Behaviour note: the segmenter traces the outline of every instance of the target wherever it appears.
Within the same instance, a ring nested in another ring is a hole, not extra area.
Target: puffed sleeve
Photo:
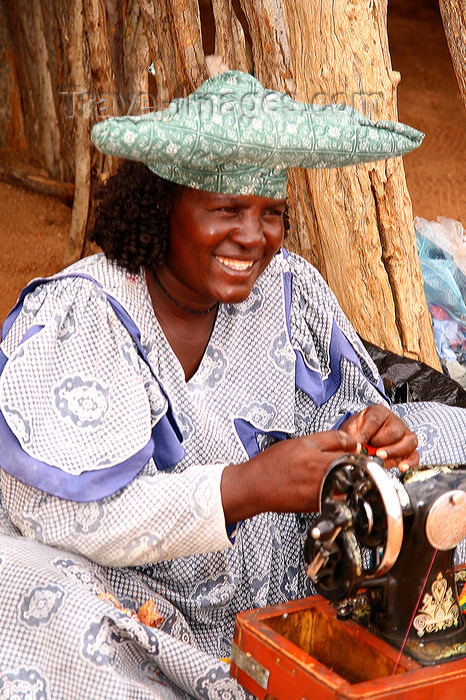
[[[296,354],[296,416],[297,434],[339,427],[346,418],[371,404],[388,403],[383,393],[383,386],[375,366],[356,333],[341,309],[335,297],[318,272],[302,258],[291,254],[286,257],[288,293],[285,289],[285,298],[289,298],[289,316],[290,338]],[[466,459],[466,409],[428,402],[393,405],[390,409],[402,419],[418,438],[418,451],[421,464],[448,463],[464,463]]]
[[[383,392],[383,384],[375,366],[339,305],[335,297],[318,272],[301,257],[288,253],[285,258],[285,271],[284,276],[286,312],[290,338],[296,357],[296,421],[298,434],[338,428],[346,418],[371,404],[389,404]]]
[[[184,453],[168,399],[139,351],[137,333],[132,333],[130,323],[125,325],[102,289],[84,276],[36,283],[22,299],[20,309],[6,325],[0,355],[0,428],[3,501],[13,523],[26,535],[50,545],[81,553],[99,563],[114,566],[128,566],[230,547],[226,532],[220,493],[220,482],[224,465],[194,465],[181,473],[172,473],[166,468],[180,460]]]

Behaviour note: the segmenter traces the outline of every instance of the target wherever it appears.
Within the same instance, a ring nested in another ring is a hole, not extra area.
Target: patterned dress
[[[227,700],[250,697],[229,675],[228,662],[236,614],[241,610],[285,601],[313,593],[303,565],[303,542],[313,515],[265,513],[226,529],[219,490],[224,465],[243,462],[278,440],[338,427],[349,415],[372,403],[386,403],[377,371],[335,299],[317,272],[301,258],[283,251],[275,257],[243,303],[219,306],[214,328],[198,370],[188,382],[156,319],[143,272],[132,276],[101,255],[85,259],[50,280],[35,280],[27,287],[3,327],[0,360],[0,452],[2,506],[0,513],[0,688],[2,697],[66,698],[210,698]],[[412,404],[393,407],[419,436],[419,451],[423,462],[466,462],[466,410],[432,404]],[[157,608],[157,626],[148,626],[138,612],[151,599]]]

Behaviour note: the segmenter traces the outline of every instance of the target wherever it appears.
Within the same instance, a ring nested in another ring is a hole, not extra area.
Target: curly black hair
[[[181,186],[161,178],[140,162],[124,160],[118,171],[96,189],[94,195],[98,202],[94,215],[88,225],[87,238],[101,247],[106,256],[131,272],[136,272],[143,266],[156,267],[164,261],[167,253],[169,237],[169,203],[182,190]]]
[[[136,272],[143,266],[155,268],[164,262],[168,250],[170,226],[169,219],[171,203],[180,195],[185,187],[161,178],[140,162],[124,160],[118,171],[103,184],[98,187],[94,193],[97,203],[94,213],[88,224],[86,235],[88,239],[100,246],[107,257],[131,272]],[[285,236],[289,227],[288,210],[284,215]]]

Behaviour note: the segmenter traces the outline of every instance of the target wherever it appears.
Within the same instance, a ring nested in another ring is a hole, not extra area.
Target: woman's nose
[[[265,239],[260,218],[253,216],[243,216],[241,221],[237,224],[230,234],[230,240],[244,247],[252,248],[259,245],[263,244]]]

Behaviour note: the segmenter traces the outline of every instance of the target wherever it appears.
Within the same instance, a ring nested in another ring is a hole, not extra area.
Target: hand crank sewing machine
[[[456,546],[466,537],[466,465],[429,467],[411,471],[401,481],[384,470],[379,458],[362,455],[347,455],[333,462],[323,481],[320,497],[320,515],[307,537],[305,550],[309,575],[320,595],[313,597],[240,614],[237,619],[233,647],[231,673],[245,687],[260,698],[298,699],[343,698],[407,698],[427,698],[458,699],[466,697],[466,622],[459,603],[453,563]]]

